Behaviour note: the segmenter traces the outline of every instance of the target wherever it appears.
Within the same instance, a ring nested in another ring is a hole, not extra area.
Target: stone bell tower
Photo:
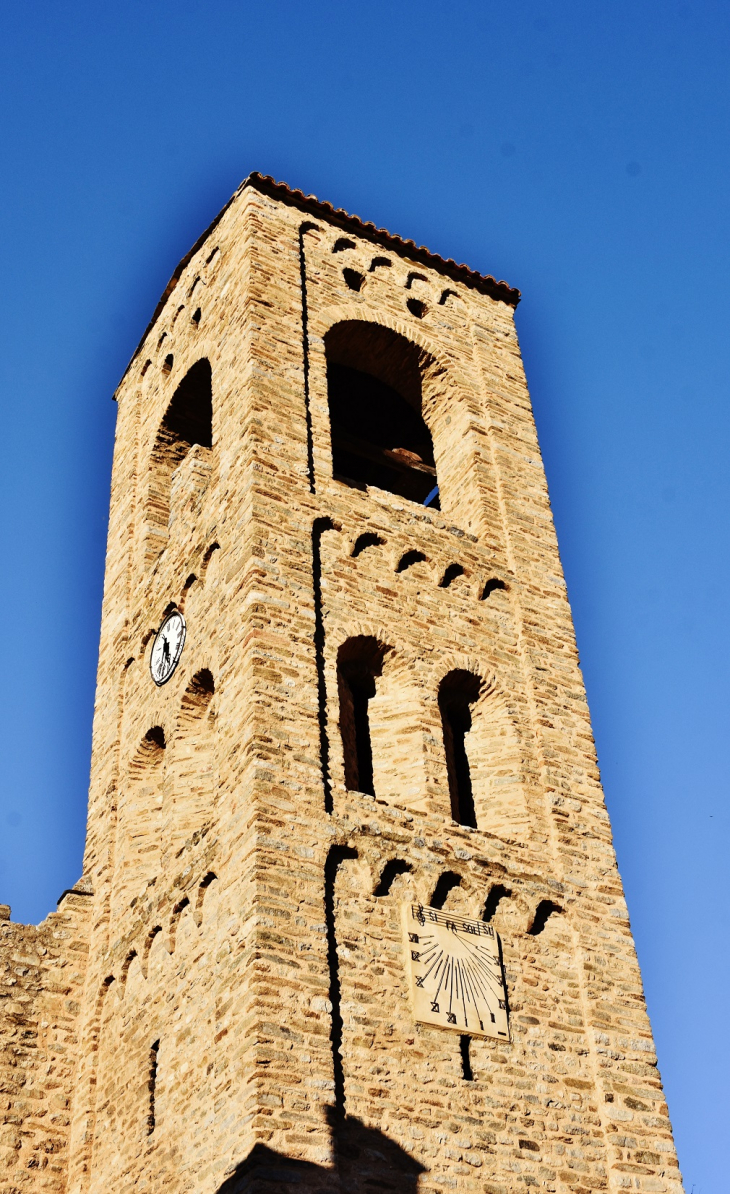
[[[7,1111],[6,1190],[91,1194],[157,1191],[227,1194],[264,1191],[571,1192],[634,1190],[679,1194],[681,1183],[602,791],[544,475],[514,325],[517,291],[260,175],[251,176],[178,267],[120,384],[84,876],[39,929],[6,924],[0,962],[26,957],[24,1033],[2,1027],[0,1057],[16,1070]]]

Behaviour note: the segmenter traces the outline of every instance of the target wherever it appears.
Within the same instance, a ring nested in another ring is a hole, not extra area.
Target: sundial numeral
[[[409,933],[409,941],[412,943],[417,943],[419,942],[419,938],[418,934],[413,933]]]
[[[456,1014],[449,1012],[447,1015],[447,1022],[451,1024],[456,1024]]]
[[[418,987],[423,988],[424,982],[424,976],[416,976],[415,981],[415,985]]]
[[[419,961],[420,959],[420,952],[418,951],[413,951],[412,949],[411,953],[411,957],[413,961]]]
[[[438,1013],[440,1009],[439,1008],[439,1003],[435,1001],[434,1000],[431,1004],[431,1011],[435,1013]]]

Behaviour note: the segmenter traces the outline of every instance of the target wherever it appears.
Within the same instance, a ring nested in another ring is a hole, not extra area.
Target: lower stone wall
[[[0,904],[0,1194],[19,1194],[64,1191],[66,1182],[70,1100],[77,1060],[77,1025],[88,953],[88,933],[92,900],[80,884],[77,890],[65,893],[57,910],[37,926],[10,923],[10,907]]]

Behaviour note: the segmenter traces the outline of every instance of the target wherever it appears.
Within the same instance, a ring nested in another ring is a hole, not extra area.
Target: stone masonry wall
[[[70,1108],[74,1075],[78,1059],[78,1021],[88,953],[88,918],[91,896],[81,893],[67,893],[53,913],[37,927],[9,922],[10,908],[0,905],[0,1131],[0,1189],[3,1194],[24,1194],[29,1191],[59,1194],[66,1189]]]

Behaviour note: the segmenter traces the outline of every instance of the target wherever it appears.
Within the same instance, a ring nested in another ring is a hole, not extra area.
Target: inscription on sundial
[[[405,953],[415,1019],[419,1022],[473,1035],[509,1040],[506,998],[497,935],[491,925],[418,904],[408,903],[403,909]]]

